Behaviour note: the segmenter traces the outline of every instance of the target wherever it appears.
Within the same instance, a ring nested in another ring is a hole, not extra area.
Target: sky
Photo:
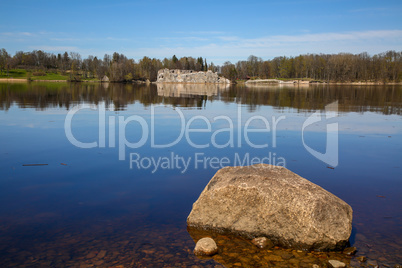
[[[5,48],[9,54],[13,55],[18,51],[42,50],[50,53],[79,52],[84,59],[89,55],[101,57],[105,54],[122,53],[128,57],[138,60],[144,56],[161,59],[175,55],[179,58],[185,56],[202,57],[216,64],[222,64],[226,61],[246,60],[252,54],[265,60],[280,56],[296,56],[309,53],[356,53],[367,52],[372,55],[391,50],[402,51],[402,0],[310,0],[306,1],[284,0],[273,1],[253,0],[244,1],[226,0],[183,1],[179,0],[164,1],[158,0],[136,1],[113,0],[81,1],[1,0],[0,11],[0,48]]]

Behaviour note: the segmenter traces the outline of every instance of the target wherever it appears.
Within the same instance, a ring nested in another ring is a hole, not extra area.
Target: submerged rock
[[[188,227],[232,233],[250,238],[263,236],[280,246],[312,250],[329,250],[342,249],[346,246],[352,230],[352,208],[341,199],[285,168],[263,164],[246,167],[227,167],[218,171],[210,181],[194,204],[191,212],[187,219]]]
[[[357,251],[356,247],[347,247],[349,248],[345,248],[343,251],[343,254],[350,256],[355,255],[355,254]]]
[[[212,238],[208,237],[200,239],[198,242],[197,242],[194,250],[194,254],[198,256],[210,256],[215,254],[218,252],[218,248],[215,242]]]
[[[268,249],[273,247],[275,245],[270,240],[265,237],[256,237],[258,238],[254,238],[251,242],[256,246],[261,249],[266,248]]]
[[[337,260],[330,260],[328,261],[331,266],[331,267],[336,268],[346,267],[346,264]]]
[[[339,252],[311,252],[294,249],[284,249],[279,247],[259,249],[246,238],[227,234],[217,233],[211,230],[195,229],[188,226],[187,230],[189,234],[194,241],[194,243],[205,237],[211,237],[217,244],[219,252],[215,255],[213,255],[212,259],[225,267],[237,267],[233,264],[238,263],[239,267],[305,267],[311,267],[315,264],[322,268],[325,267],[329,267],[328,260],[338,260],[346,264],[347,267],[357,267],[361,264],[357,262],[357,265],[351,265],[353,260],[354,259]],[[205,260],[205,256],[199,256],[199,260]]]
[[[367,258],[364,256],[360,256],[356,258],[359,260],[357,261],[362,262],[366,262]]]

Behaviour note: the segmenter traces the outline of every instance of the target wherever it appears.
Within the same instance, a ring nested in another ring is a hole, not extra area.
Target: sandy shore
[[[17,83],[26,82],[24,83],[28,82],[28,80],[23,78],[22,79],[10,78],[0,78],[0,82],[19,82]],[[31,80],[31,82],[68,82],[70,81],[64,80]],[[98,81],[82,81],[85,82],[100,82]]]
[[[386,82],[388,83],[380,82],[361,81],[357,82],[324,82],[326,81],[320,82],[311,82],[308,80],[286,80],[286,81],[275,79],[258,79],[256,80],[249,80],[241,83],[241,84],[252,85],[401,85],[402,83],[402,82]]]
[[[27,79],[22,79],[6,78],[0,78],[0,82],[27,82]]]

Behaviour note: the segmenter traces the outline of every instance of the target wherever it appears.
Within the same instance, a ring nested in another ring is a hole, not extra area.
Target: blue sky
[[[389,50],[402,50],[402,1],[341,0],[279,1],[233,1],[183,1],[179,0],[163,1],[158,0],[138,1],[125,1],[121,0],[107,1],[54,1],[33,0],[28,1],[2,0],[0,22],[0,48],[5,48],[12,56],[17,51],[43,50],[51,53],[78,52],[85,58],[89,55],[101,57],[106,53],[120,52],[130,58],[139,59],[145,56],[160,58],[176,56],[206,57],[208,61],[220,64],[227,60],[234,62],[245,59],[250,55],[255,55],[264,59],[271,59],[276,56],[295,56],[306,53],[338,53],[342,52],[375,54]]]

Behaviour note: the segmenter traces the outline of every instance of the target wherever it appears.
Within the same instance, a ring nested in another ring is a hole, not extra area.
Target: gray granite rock
[[[232,233],[250,238],[263,236],[280,246],[311,250],[340,250],[346,246],[352,230],[352,208],[342,200],[317,185],[282,167],[261,164],[247,167],[226,167],[218,171],[205,188],[195,203],[187,219],[188,227]]]

